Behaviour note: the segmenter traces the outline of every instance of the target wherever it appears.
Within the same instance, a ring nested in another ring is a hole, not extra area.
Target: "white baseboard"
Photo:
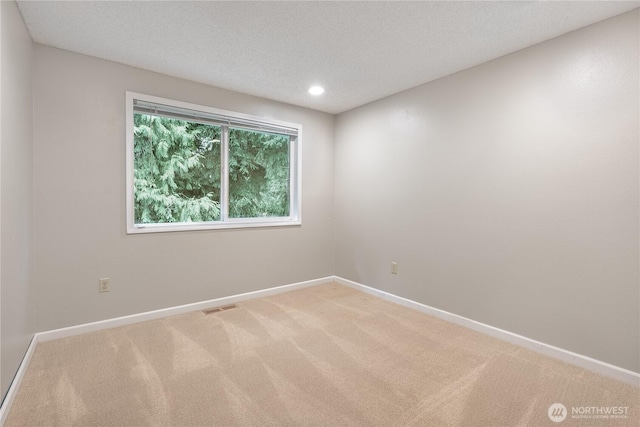
[[[0,426],[3,426],[36,347],[38,343],[115,327],[128,325],[204,309],[277,294],[331,282],[335,282],[419,311],[499,339],[534,351],[610,378],[635,386],[640,388],[640,374],[603,362],[547,344],[543,343],[448,312],[441,310],[337,276],[322,278],[215,299],[152,311],[43,332],[36,333],[31,342],[15,377],[0,408]]]
[[[0,426],[4,425],[10,409],[38,343],[100,330],[113,328],[200,310],[257,298],[279,294],[290,291],[332,282],[334,281],[333,276],[281,286],[230,296],[189,304],[141,313],[69,327],[36,333],[30,344],[11,385],[0,408]]]
[[[590,371],[640,388],[640,374],[582,355],[547,344],[507,331],[488,325],[420,303],[343,278],[334,275],[334,282],[351,287],[400,305],[414,309],[450,322],[542,354]]]
[[[269,296],[330,282],[333,282],[333,276],[317,279],[235,295],[167,308],[120,317],[74,326],[37,333],[39,343],[52,340],[110,328],[128,325],[186,313],[257,298]]]
[[[23,379],[32,357],[38,342],[37,333],[32,339],[28,347],[24,357],[14,378],[7,393],[0,409],[0,426],[3,426],[9,413],[10,408],[17,394],[17,392]]]

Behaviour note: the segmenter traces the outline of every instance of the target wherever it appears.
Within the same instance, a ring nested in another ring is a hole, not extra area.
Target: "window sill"
[[[127,234],[135,234],[156,233],[189,231],[217,230],[234,229],[258,228],[273,227],[281,227],[300,226],[302,221],[285,218],[277,218],[270,220],[258,219],[234,219],[223,222],[187,223],[153,224],[137,224],[132,227],[128,226]]]

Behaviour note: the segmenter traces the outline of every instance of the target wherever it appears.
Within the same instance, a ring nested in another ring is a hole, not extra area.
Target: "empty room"
[[[638,426],[640,421],[640,5],[639,1],[56,1],[1,0],[0,15],[0,426]]]

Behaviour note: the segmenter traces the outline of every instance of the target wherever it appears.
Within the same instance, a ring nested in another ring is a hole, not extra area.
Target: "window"
[[[277,121],[135,93],[126,92],[127,120],[127,233],[140,233],[207,229],[297,225],[301,224],[300,202],[301,198],[300,139],[301,125]]]

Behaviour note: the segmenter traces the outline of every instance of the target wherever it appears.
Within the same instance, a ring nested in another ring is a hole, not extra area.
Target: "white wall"
[[[1,350],[0,393],[4,396],[24,355],[35,330],[35,315],[34,292],[32,279],[33,175],[32,159],[33,147],[32,120],[32,63],[33,51],[32,42],[15,2],[2,1],[0,5],[2,10],[1,39],[2,88],[1,99],[0,174],[0,235],[1,331],[0,336]]]
[[[256,290],[326,276],[333,274],[333,144],[334,116],[190,82],[53,48],[35,45],[34,103],[35,241],[38,327],[40,331]],[[127,90],[302,124],[303,176],[303,225],[299,227],[125,235],[125,94]],[[111,277],[111,293],[98,294],[97,285],[99,277]]]
[[[639,14],[637,10],[339,115],[336,122],[335,181],[336,207],[336,274],[429,305],[638,372],[640,368],[639,243]],[[399,262],[399,275],[390,274],[390,261]]]

